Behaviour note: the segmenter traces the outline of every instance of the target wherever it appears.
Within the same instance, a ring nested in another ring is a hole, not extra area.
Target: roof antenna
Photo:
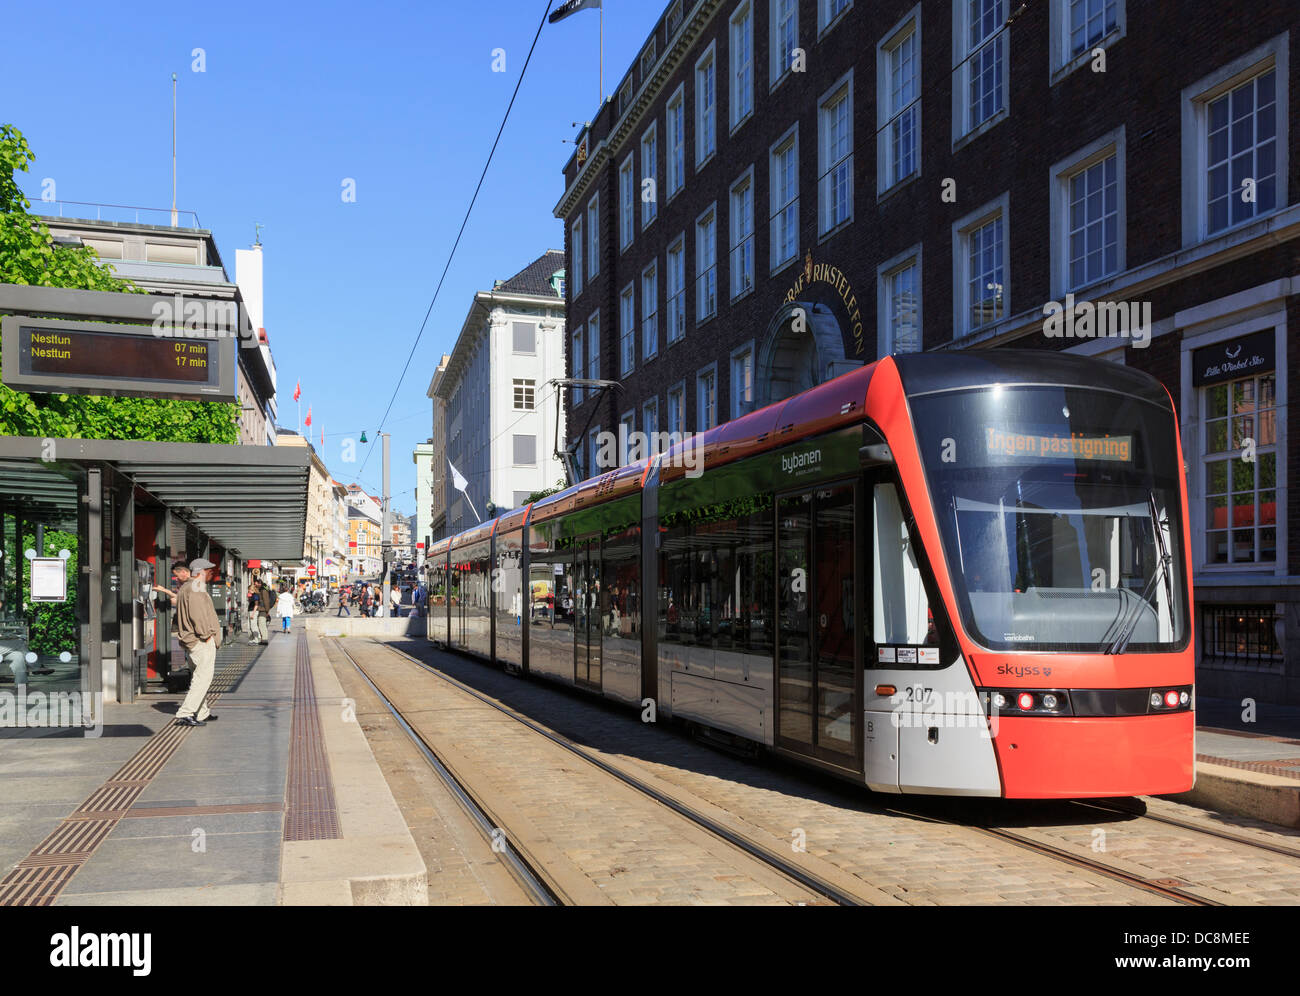
[[[177,194],[176,138],[177,104],[177,74],[173,72],[171,76],[173,93],[172,140],[173,193],[171,213],[171,227],[178,227]]]
[[[254,246],[261,246],[260,235],[260,231],[265,226],[259,223],[255,223],[255,239]]]

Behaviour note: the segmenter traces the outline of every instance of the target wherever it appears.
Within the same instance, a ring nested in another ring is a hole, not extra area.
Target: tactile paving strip
[[[1196,757],[1196,761],[1268,774],[1287,778],[1300,779],[1300,769],[1287,765],[1300,765],[1300,758],[1289,758],[1270,760],[1241,760],[1222,758],[1211,755],[1198,753]]]
[[[325,751],[315,695],[306,635],[301,631],[298,637],[294,692],[294,704],[290,745],[283,841],[305,841],[337,839],[341,837],[328,757]]]
[[[148,785],[194,729],[169,724],[150,737],[132,757],[107,781],[98,788],[0,881],[0,906],[49,906],[56,900],[78,870],[94,853]],[[206,701],[210,707],[246,673],[260,655],[261,647],[254,652],[239,646],[237,654],[218,669]]]

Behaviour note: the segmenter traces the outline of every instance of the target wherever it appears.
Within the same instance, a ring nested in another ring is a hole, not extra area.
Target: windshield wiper
[[[1107,650],[1106,654],[1119,654],[1124,652],[1141,618],[1143,607],[1148,604],[1147,598],[1157,582],[1164,578],[1168,600],[1169,611],[1173,613],[1173,597],[1171,576],[1166,576],[1172,559],[1166,546],[1154,492],[1149,490],[1148,501],[1151,512],[1155,542],[1158,550],[1158,558],[1156,568],[1143,590],[1135,605],[1125,612],[1120,632]]]

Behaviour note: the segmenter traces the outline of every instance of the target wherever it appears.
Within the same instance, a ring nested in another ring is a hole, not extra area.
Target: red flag
[[[300,386],[300,382],[297,382],[295,388],[293,396],[293,400],[298,401],[300,398],[301,393]]]
[[[309,410],[305,420],[305,425],[309,427],[311,424],[311,408],[309,405]]]
[[[324,446],[324,440],[323,425],[321,428],[321,437],[320,435],[322,449]]]

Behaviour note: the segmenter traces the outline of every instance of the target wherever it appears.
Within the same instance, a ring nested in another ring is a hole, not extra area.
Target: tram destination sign
[[[147,397],[180,400],[235,401],[236,395],[234,370],[235,346],[229,337],[193,330],[169,330],[164,334],[147,326],[8,316],[3,319],[3,384],[24,392]]]

